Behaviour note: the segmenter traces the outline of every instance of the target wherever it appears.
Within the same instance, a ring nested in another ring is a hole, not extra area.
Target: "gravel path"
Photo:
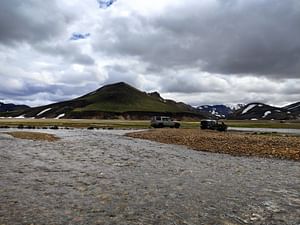
[[[0,132],[0,224],[11,225],[18,224],[114,224],[119,225],[128,224],[132,225],[139,224],[171,225],[192,224],[281,224],[300,225],[300,163],[293,161],[241,157],[193,151],[181,146],[163,144],[121,136],[127,131],[101,130],[94,131],[80,130],[64,130],[52,131],[47,131],[63,138],[55,143],[15,139]]]

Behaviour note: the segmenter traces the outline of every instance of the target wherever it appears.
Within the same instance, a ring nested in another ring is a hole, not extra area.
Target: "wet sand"
[[[46,130],[62,139],[55,142],[47,142],[16,139],[0,132],[0,224],[10,225],[19,224],[106,224],[153,224],[157,225],[180,224],[283,224],[300,225],[300,163],[295,161],[268,159],[252,157],[235,157],[228,155],[201,152],[190,150],[182,146],[163,144],[145,140],[141,140],[123,136],[128,131],[102,130],[91,131],[85,130]]]

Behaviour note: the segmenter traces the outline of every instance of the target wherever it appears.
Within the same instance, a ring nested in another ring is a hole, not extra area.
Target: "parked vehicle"
[[[227,131],[228,126],[222,121],[212,120],[202,120],[200,124],[201,129],[206,129],[222,131]]]
[[[151,122],[151,126],[155,128],[160,128],[167,127],[174,128],[178,128],[180,127],[180,123],[177,121],[175,121],[169,117],[165,116],[154,116],[153,118],[152,116]]]

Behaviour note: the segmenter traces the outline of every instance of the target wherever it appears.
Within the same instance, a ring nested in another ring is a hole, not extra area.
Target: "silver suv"
[[[155,116],[151,118],[151,126],[155,128],[160,128],[167,127],[174,128],[178,128],[180,127],[180,123],[177,121],[175,121],[169,117],[165,116]]]

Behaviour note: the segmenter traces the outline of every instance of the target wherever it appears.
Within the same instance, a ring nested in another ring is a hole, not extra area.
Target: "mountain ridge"
[[[9,112],[17,110],[21,110],[30,108],[29,106],[25,105],[18,105],[11,103],[6,104],[2,102],[0,102],[0,112]]]
[[[230,119],[249,120],[284,120],[299,119],[300,117],[300,102],[291,104],[287,106],[283,107],[278,107],[269,105],[259,102],[252,102],[237,110],[232,113],[229,117]]]
[[[249,103],[245,105],[239,104],[235,108],[225,105],[203,105],[196,108],[182,102],[177,102],[173,100],[162,98],[158,92],[144,92],[124,82],[116,83],[105,85],[91,92],[74,99],[31,108],[27,106],[23,105],[5,104],[0,102],[0,117],[29,118],[54,118],[58,119],[63,118],[81,119],[85,118],[110,119],[148,119],[152,116],[159,115],[171,116],[177,119],[191,118],[196,119],[210,118],[215,119],[256,120],[279,120],[300,119],[300,102],[293,103],[282,107],[277,107],[258,102]],[[4,105],[11,107],[16,106],[13,110],[2,110]]]
[[[163,99],[158,92],[150,93],[143,92],[128,84],[123,82],[111,84],[103,86],[96,90],[74,99],[42,106],[35,107],[10,116],[29,118],[75,118],[79,119],[84,118],[111,119],[148,119],[154,115],[164,115],[171,116],[178,119],[185,118],[205,118],[206,116],[187,104],[166,99]]]

